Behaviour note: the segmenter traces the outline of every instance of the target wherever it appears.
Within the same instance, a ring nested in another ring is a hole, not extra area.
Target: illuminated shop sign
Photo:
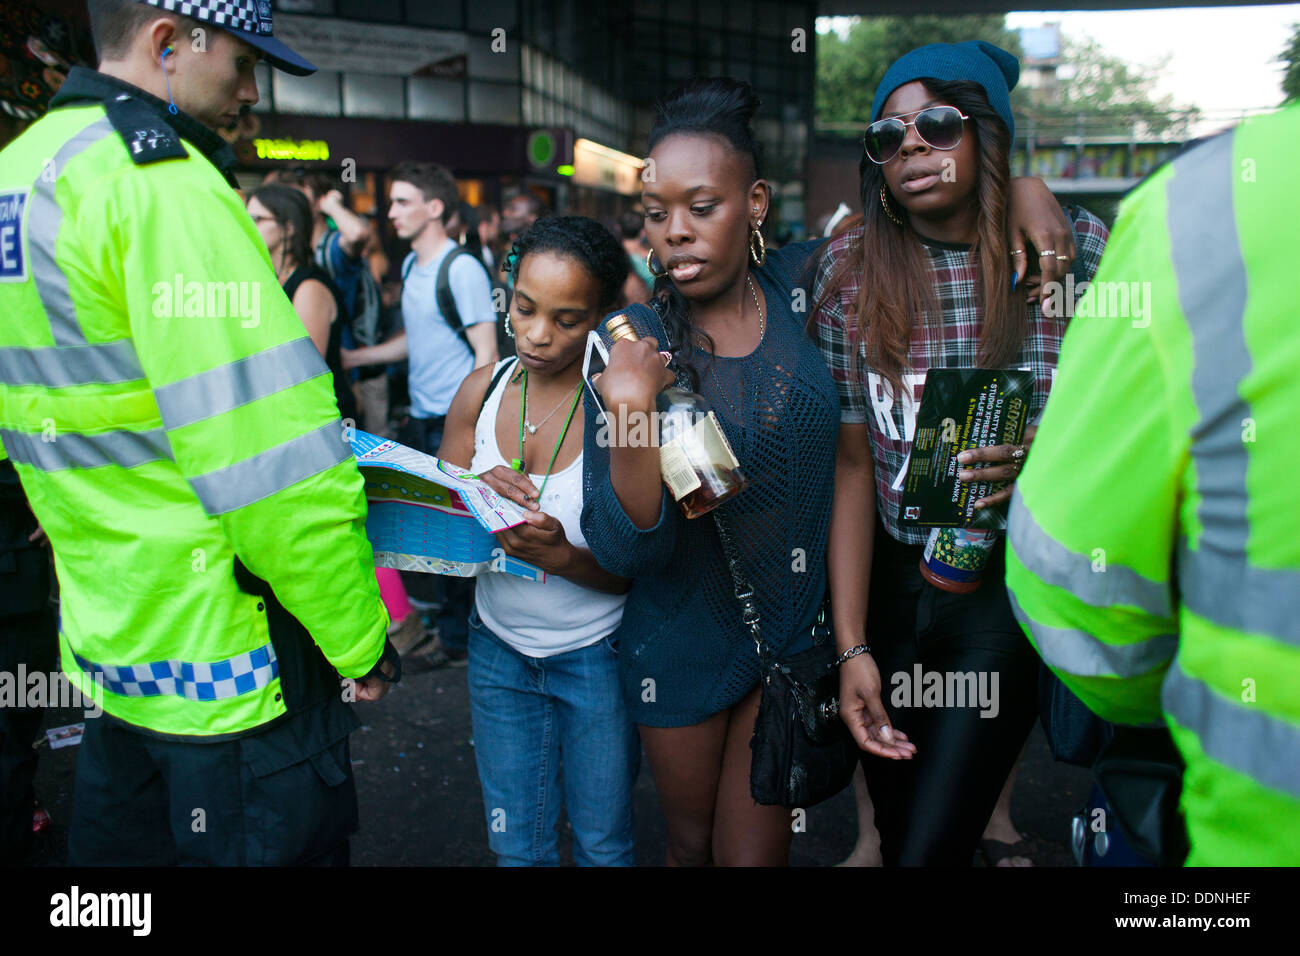
[[[310,161],[320,161],[329,160],[329,145],[323,140],[302,140],[257,138],[252,141],[259,159]]]
[[[571,170],[574,182],[631,196],[639,194],[641,185],[640,178],[643,162],[640,158],[624,153],[585,138],[578,138],[574,144],[574,160]]]

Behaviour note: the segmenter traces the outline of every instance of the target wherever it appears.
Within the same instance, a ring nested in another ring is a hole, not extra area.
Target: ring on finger
[[[1052,249],[1047,249],[1049,250],[1044,250],[1039,253],[1040,257],[1052,256],[1056,256],[1056,250]]]
[[[1011,250],[1010,254],[1012,257],[1026,254],[1024,249]]]

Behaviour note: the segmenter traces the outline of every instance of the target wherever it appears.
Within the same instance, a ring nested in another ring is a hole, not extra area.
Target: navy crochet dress
[[[796,296],[806,261],[818,244],[810,241],[770,252],[764,266],[753,271],[764,292],[767,327],[762,341],[751,355],[733,358],[697,353],[691,359],[701,378],[700,391],[715,412],[750,484],[743,493],[722,506],[743,561],[743,572],[757,592],[763,637],[775,651],[796,652],[811,646],[810,630],[826,589],[825,561],[840,410],[834,382],[816,346],[804,330],[810,303],[803,294]],[[634,579],[620,626],[612,637],[619,649],[621,682],[629,713],[637,723],[657,727],[691,726],[739,702],[760,680],[753,640],[741,624],[739,607],[711,514],[688,521],[665,488],[657,525],[639,530],[624,513],[609,480],[609,449],[597,445],[596,407],[587,394],[582,531],[595,558],[607,571]],[[625,310],[639,336],[666,339],[657,314],[650,307],[637,305]]]

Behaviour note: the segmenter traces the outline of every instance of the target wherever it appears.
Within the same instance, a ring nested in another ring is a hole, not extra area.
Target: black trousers
[[[918,751],[911,761],[896,761],[863,754],[862,759],[886,866],[969,866],[991,812],[1036,717],[1038,658],[1012,614],[1005,588],[1004,540],[997,545],[978,591],[956,595],[928,584],[918,571],[922,548],[900,544],[877,522],[867,636],[881,674],[883,702],[895,727],[906,732]],[[936,679],[929,674],[937,672],[942,690],[935,693]]]
[[[0,864],[20,863],[29,850],[32,840],[32,821],[34,798],[33,783],[37,767],[37,751],[31,747],[39,732],[44,714],[43,707],[0,706]],[[38,613],[0,619],[0,671],[12,675],[15,682],[20,663],[28,674],[39,672],[48,675],[58,670],[58,640],[55,615],[52,607]],[[20,693],[26,688],[18,687]]]
[[[87,721],[78,761],[68,852],[68,865],[348,865],[348,837],[358,829],[358,809],[347,736],[358,720],[341,700],[330,700],[287,718],[259,733],[218,743],[190,743],[147,735],[107,715]]]

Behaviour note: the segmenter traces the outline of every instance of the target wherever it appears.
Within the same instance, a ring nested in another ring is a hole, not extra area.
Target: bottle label
[[[700,487],[702,483],[684,447],[688,435],[684,435],[660,446],[661,473],[664,483],[668,486],[675,500],[679,501],[693,491]]]
[[[997,540],[996,533],[982,529],[958,528],[933,528],[924,550],[923,561],[932,573],[947,580],[960,583],[968,583],[980,580],[991,552]]]
[[[690,428],[660,447],[662,477],[677,501],[703,485],[699,474],[724,472],[739,469],[739,464],[714,414],[711,410],[706,416],[698,418]]]

